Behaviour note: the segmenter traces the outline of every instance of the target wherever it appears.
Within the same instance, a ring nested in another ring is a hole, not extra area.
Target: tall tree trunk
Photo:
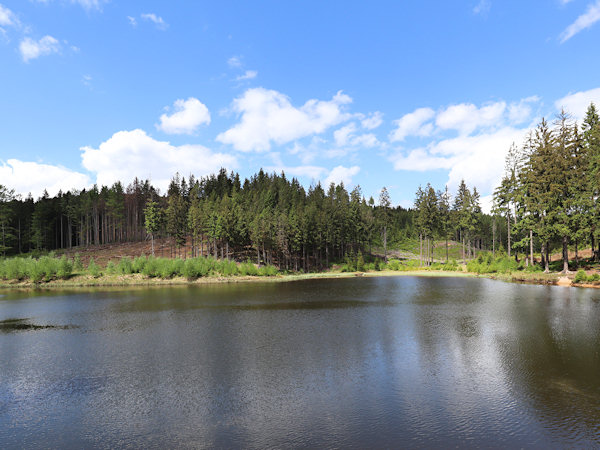
[[[510,214],[507,214],[507,252],[509,259],[511,256],[511,231]]]
[[[563,272],[566,274],[568,271],[568,238],[565,234],[562,239],[562,243],[563,263]]]
[[[533,232],[531,228],[530,231],[530,262],[532,266],[534,265],[533,246]]]
[[[420,244],[420,266],[423,266],[423,246],[422,239],[422,235],[420,232],[419,236]]]
[[[544,262],[544,270],[547,274],[549,271],[549,257],[550,259],[549,250],[549,244],[547,241],[543,243],[542,247],[542,251]]]
[[[579,267],[578,247],[578,239],[575,239],[575,259],[576,269],[580,268]]]
[[[495,251],[496,233],[496,222],[495,217],[494,215],[492,227],[493,235],[492,255],[495,259]]]

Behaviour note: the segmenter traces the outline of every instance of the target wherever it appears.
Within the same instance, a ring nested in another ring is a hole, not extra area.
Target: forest
[[[600,122],[596,108],[591,103],[581,127],[563,111],[551,125],[543,119],[520,146],[513,145],[508,152],[504,176],[494,193],[494,206],[491,215],[482,213],[479,192],[462,181],[453,196],[447,189],[437,191],[429,184],[417,190],[413,208],[393,207],[387,188],[383,188],[377,200],[363,196],[359,185],[349,192],[343,184],[333,184],[324,188],[319,182],[306,189],[294,178],[290,179],[284,174],[260,172],[242,181],[239,175],[222,169],[216,174],[201,178],[173,176],[166,193],[161,194],[150,182],[136,179],[125,188],[122,183],[63,193],[51,197],[46,193],[36,200],[30,196],[23,198],[8,187],[0,185],[0,254],[6,256],[108,244],[168,238],[170,246],[168,257],[211,256],[215,258],[274,265],[283,270],[308,272],[326,269],[333,263],[359,255],[387,260],[388,250],[402,248],[408,241],[417,243],[422,266],[434,263],[434,247],[445,246],[444,261],[449,262],[449,241],[458,243],[463,261],[471,259],[482,251],[503,252],[529,265],[540,263],[548,272],[551,252],[556,249],[562,250],[564,271],[569,269],[569,249],[575,249],[575,266],[578,262],[577,250],[584,247],[595,249],[595,259],[600,251],[600,227],[596,227],[600,210]]]
[[[306,189],[294,178],[289,179],[283,174],[268,174],[261,170],[257,174],[242,182],[238,174],[222,171],[199,180],[192,176],[187,179],[176,174],[171,181],[167,192],[162,195],[147,181],[135,180],[125,188],[121,183],[79,191],[71,191],[51,197],[46,194],[35,201],[31,196],[23,199],[5,187],[1,187],[0,218],[1,250],[4,255],[12,255],[106,244],[167,238],[171,244],[169,257],[204,256],[273,265],[285,270],[304,271],[322,270],[332,263],[360,253],[368,258],[376,249],[382,253],[381,258],[386,259],[388,249],[408,240],[417,239],[420,216],[415,209],[392,207],[387,189],[383,188],[377,201],[364,197],[359,186],[348,192],[343,184],[331,184],[326,190],[318,183]],[[479,249],[491,246],[485,225],[490,223],[477,205],[471,212],[476,217],[468,233],[469,239],[476,239]],[[449,218],[445,229],[446,237],[459,239],[466,232],[454,222],[455,210],[448,207]],[[460,191],[471,199],[470,192],[463,183]],[[445,190],[445,197],[434,193],[436,202],[449,198]],[[474,189],[474,204],[478,195]]]

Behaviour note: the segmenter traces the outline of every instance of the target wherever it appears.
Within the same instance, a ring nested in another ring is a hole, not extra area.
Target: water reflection
[[[28,318],[26,323],[53,326],[69,324],[79,328],[52,328],[0,334],[0,441],[6,446],[107,447],[272,447],[523,446],[594,446],[600,444],[600,356],[600,302],[591,291],[553,287],[523,286],[478,279],[401,277],[372,279],[315,280],[307,282],[246,284],[64,293],[7,294],[0,301],[0,321]]]

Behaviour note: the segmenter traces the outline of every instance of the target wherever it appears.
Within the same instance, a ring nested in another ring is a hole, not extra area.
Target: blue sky
[[[202,176],[224,167],[248,177],[261,168],[297,177],[306,187],[319,179],[324,183],[343,181],[350,188],[359,184],[367,197],[388,186],[393,203],[410,207],[417,187],[430,182],[437,188],[455,189],[461,178],[481,191],[485,204],[502,174],[505,154],[513,140],[517,145],[542,116],[552,119],[563,105],[577,120],[592,100],[600,105],[600,57],[600,0],[496,1],[317,1],[287,2],[275,1],[235,2],[80,0],[0,0],[0,184],[37,196],[47,187],[49,193],[121,180],[127,185],[134,177],[149,178],[163,190],[174,173]]]

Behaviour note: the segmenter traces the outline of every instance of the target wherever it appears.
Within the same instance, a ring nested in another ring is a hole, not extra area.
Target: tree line
[[[191,175],[187,180],[175,174],[163,196],[149,181],[135,180],[125,188],[120,181],[112,185],[59,193],[51,198],[46,192],[36,201],[29,195],[25,200],[6,187],[0,185],[0,254],[4,255],[105,244],[150,240],[154,251],[154,238],[167,238],[171,245],[171,256],[211,256],[222,259],[251,260],[258,264],[272,264],[284,269],[309,271],[328,267],[331,262],[344,260],[347,255],[370,254],[373,246],[383,247],[384,259],[390,244],[415,235],[412,210],[392,206],[387,190],[383,188],[378,201],[363,196],[360,186],[348,191],[343,184],[332,184],[325,189],[318,183],[306,189],[294,178],[288,179],[285,174],[269,174],[261,170],[253,176],[242,181],[238,175],[221,169],[219,173],[198,179]]]

